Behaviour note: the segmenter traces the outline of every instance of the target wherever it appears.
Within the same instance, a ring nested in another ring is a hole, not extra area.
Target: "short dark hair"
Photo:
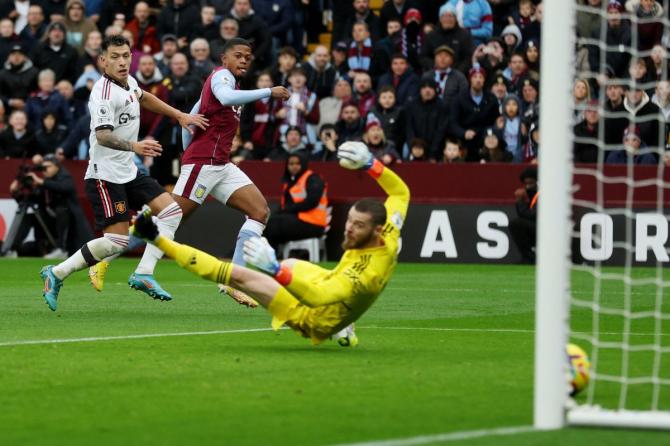
[[[383,85],[385,86],[380,87],[378,91],[378,96],[382,96],[380,95],[384,93],[390,92],[394,94],[395,97],[396,95],[396,89],[391,85]]]
[[[104,53],[111,46],[122,46],[126,45],[130,48],[130,42],[126,38],[119,34],[117,35],[106,36],[103,41],[101,48]]]
[[[428,146],[427,142],[424,139],[420,138],[413,138],[410,142],[409,146],[410,148],[415,147],[420,147],[424,149],[425,150],[427,150]]]
[[[357,201],[353,206],[358,212],[366,213],[371,215],[373,224],[376,226],[385,224],[387,219],[387,212],[385,207],[383,203],[376,199],[366,198]]]
[[[236,46],[240,45],[249,47],[251,50],[252,46],[251,43],[247,40],[239,37],[235,37],[227,41],[224,45],[222,49],[221,54],[224,54],[229,50]]]
[[[392,55],[391,61],[395,60],[396,59],[401,59],[405,61],[406,62],[408,62],[408,58],[402,53],[401,52],[397,52]]]

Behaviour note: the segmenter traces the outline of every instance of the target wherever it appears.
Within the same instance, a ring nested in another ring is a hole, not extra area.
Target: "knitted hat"
[[[478,65],[474,65],[469,71],[468,75],[468,79],[477,74],[481,74],[482,76],[486,77],[486,72],[482,67]]]
[[[439,10],[439,17],[447,13],[451,13],[452,15],[456,16],[456,7],[450,3],[445,3]]]
[[[414,8],[409,8],[411,9],[408,9],[404,16],[403,23],[405,27],[413,18],[417,23],[422,23],[422,17],[421,13],[418,9]]]

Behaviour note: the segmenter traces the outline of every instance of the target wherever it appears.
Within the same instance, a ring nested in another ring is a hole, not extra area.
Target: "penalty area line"
[[[446,433],[396,439],[378,440],[364,442],[350,443],[343,443],[333,446],[408,446],[426,444],[438,442],[447,442],[495,436],[505,436],[533,432],[536,430],[531,426],[518,426],[514,427],[508,427],[466,431],[461,431]]]
[[[253,329],[243,329],[221,330],[207,331],[185,332],[163,333],[156,333],[129,335],[89,337],[54,339],[30,340],[20,340],[16,341],[0,342],[0,347],[27,345],[55,344],[72,343],[109,341],[154,338],[166,337],[199,336],[229,334],[241,333],[262,332],[272,331],[272,328],[255,328]]]

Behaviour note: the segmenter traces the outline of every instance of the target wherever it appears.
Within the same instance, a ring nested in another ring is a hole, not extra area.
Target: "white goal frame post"
[[[596,425],[622,428],[626,427],[670,429],[670,412],[623,411],[607,410],[589,406],[568,409],[569,383],[565,348],[569,338],[570,282],[571,261],[570,252],[573,164],[573,101],[572,91],[575,73],[575,44],[576,0],[543,0],[544,9],[542,27],[542,53],[551,57],[541,57],[541,103],[540,121],[539,182],[542,202],[552,204],[538,207],[536,290],[534,408],[534,427],[541,430],[559,429],[568,425]]]

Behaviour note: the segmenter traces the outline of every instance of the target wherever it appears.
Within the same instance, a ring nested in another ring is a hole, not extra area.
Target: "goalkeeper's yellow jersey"
[[[316,314],[322,329],[330,327],[329,334],[320,330],[322,335],[330,334],[348,325],[357,319],[373,304],[388,282],[396,266],[400,234],[409,204],[410,194],[408,187],[399,176],[389,169],[379,164],[371,168],[371,174],[388,195],[385,204],[387,212],[387,219],[381,235],[383,242],[381,246],[364,249],[351,249],[345,251],[340,261],[334,269],[329,271],[319,268],[310,270],[308,263],[304,270],[298,267],[293,273],[292,281],[286,287],[304,305],[318,310]]]

